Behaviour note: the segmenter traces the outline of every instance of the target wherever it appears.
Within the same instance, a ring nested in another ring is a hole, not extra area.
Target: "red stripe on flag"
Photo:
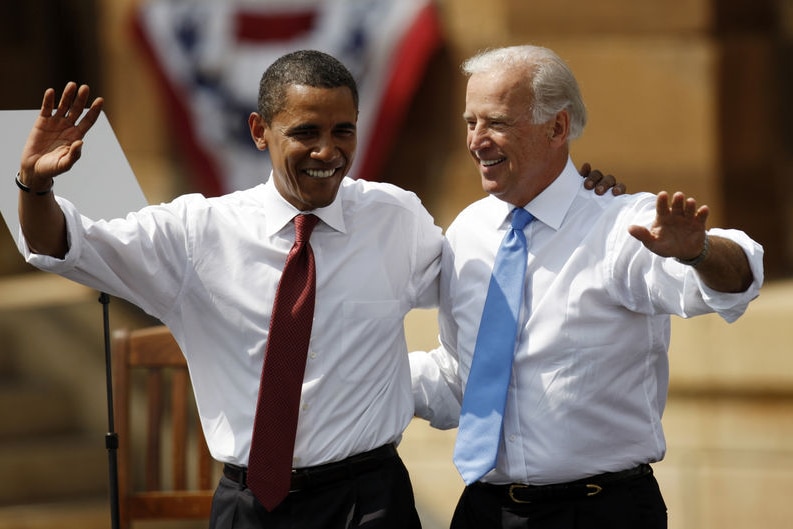
[[[171,83],[155,50],[154,45],[147,36],[140,13],[136,11],[135,16],[131,17],[133,37],[140,42],[145,55],[151,64],[158,83],[161,87],[166,99],[165,105],[170,117],[166,120],[169,127],[173,127],[178,141],[186,153],[191,170],[190,178],[195,185],[197,191],[207,196],[219,196],[223,192],[219,170],[214,159],[202,148],[193,126],[193,119],[184,103],[189,100],[189,95],[179,93],[178,88]]]
[[[248,42],[257,42],[280,41],[291,39],[308,32],[314,27],[317,12],[296,13],[266,14],[248,12],[240,12],[235,15],[235,33],[237,41]]]
[[[420,10],[410,27],[396,47],[392,57],[393,64],[371,128],[369,145],[365,147],[356,175],[360,178],[377,180],[393,145],[394,139],[412,99],[420,83],[428,62],[441,41],[441,26],[434,6],[430,4]],[[181,147],[186,153],[196,190],[208,196],[216,196],[225,193],[221,169],[201,144],[193,127],[193,120],[186,105],[189,97],[170,81],[147,33],[140,13],[136,11],[132,19],[134,37],[140,42],[147,59],[151,62],[157,81],[163,90],[170,121]],[[260,26],[251,19],[244,22],[252,36],[260,31],[266,24]],[[258,22],[270,17],[256,15]],[[292,30],[302,26],[294,23]],[[304,17],[301,24],[307,24]]]
[[[358,178],[369,180],[378,180],[390,151],[394,143],[394,138],[400,127],[409,106],[419,86],[429,60],[441,42],[441,25],[433,4],[428,4],[418,13],[411,26],[395,49],[393,57],[394,64],[377,112],[377,116],[370,130],[370,142],[363,153],[363,159],[356,173]]]

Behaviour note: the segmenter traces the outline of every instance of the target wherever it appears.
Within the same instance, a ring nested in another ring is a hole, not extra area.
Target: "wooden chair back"
[[[129,529],[135,520],[209,519],[210,510],[218,464],[212,460],[199,425],[186,363],[180,349],[167,327],[158,326],[130,331],[125,329],[114,331],[112,344],[115,423],[119,437],[118,466],[120,529]],[[143,454],[135,453],[139,445]],[[136,427],[146,432],[136,432]],[[141,390],[141,378],[145,381]]]

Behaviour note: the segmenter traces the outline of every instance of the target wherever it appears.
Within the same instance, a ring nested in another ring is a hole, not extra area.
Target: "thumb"
[[[59,161],[58,166],[58,174],[65,172],[71,169],[74,164],[79,160],[82,154],[83,140],[76,140],[69,146],[68,150]]]
[[[653,237],[649,229],[643,226],[637,225],[630,225],[628,229],[629,234],[641,242],[646,246],[652,242]]]

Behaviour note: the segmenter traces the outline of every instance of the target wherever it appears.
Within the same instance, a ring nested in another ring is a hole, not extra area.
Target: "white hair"
[[[513,68],[524,68],[533,95],[532,118],[535,124],[543,123],[549,120],[562,110],[567,110],[570,117],[569,139],[578,138],[583,132],[587,118],[586,111],[578,84],[572,72],[565,62],[552,50],[540,46],[523,45],[485,50],[466,60],[462,65],[463,73],[469,76],[476,73],[485,73],[496,69]]]

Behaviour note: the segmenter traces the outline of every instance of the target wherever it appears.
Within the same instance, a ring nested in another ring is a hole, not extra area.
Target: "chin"
[[[496,180],[489,179],[483,176],[481,180],[482,189],[489,194],[498,195],[500,186]]]

